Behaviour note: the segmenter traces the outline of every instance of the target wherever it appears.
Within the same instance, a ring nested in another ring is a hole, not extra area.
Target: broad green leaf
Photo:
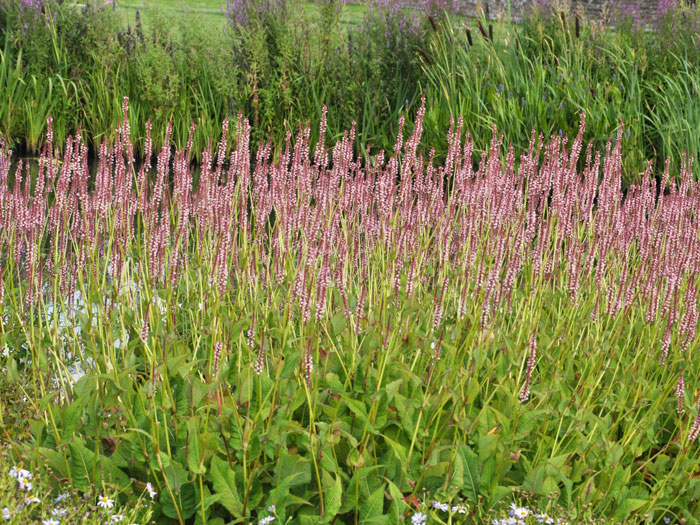
[[[74,440],[69,444],[70,460],[69,458],[70,477],[75,489],[82,492],[87,492],[92,482],[92,472],[96,465],[95,456],[94,452],[87,449],[81,441]]]
[[[373,524],[386,523],[387,516],[383,515],[384,493],[384,483],[378,488],[364,501],[360,501],[359,524]],[[385,518],[385,520],[379,519],[377,518]]]
[[[395,484],[388,480],[388,487],[390,495],[392,499],[390,507],[390,512],[389,516],[393,523],[399,523],[400,518],[398,517],[402,515],[407,505],[403,500],[403,495],[400,490]]]
[[[478,458],[477,454],[470,448],[466,445],[460,445],[459,452],[463,461],[464,467],[464,472],[463,476],[464,480],[464,484],[462,488],[463,493],[467,498],[473,502],[477,503],[477,498],[480,492],[480,476]]]
[[[235,480],[235,472],[229,468],[228,462],[216,456],[212,460],[210,470],[210,474],[213,484],[215,494],[220,496],[219,502],[234,516],[239,516],[242,514],[243,504],[238,491]]]
[[[354,413],[358,420],[359,424],[364,424],[367,419],[367,414],[366,407],[364,402],[353,399],[349,397],[343,397],[343,401],[350,410]]]
[[[204,465],[204,453],[198,432],[199,428],[197,419],[191,419],[187,421],[188,439],[187,463],[191,472],[198,474],[203,474],[207,471]]]
[[[193,516],[197,509],[197,504],[196,489],[192,483],[186,483],[175,490],[173,488],[173,497],[167,492],[160,498],[162,511],[168,517],[174,519],[178,519],[178,508],[182,518],[186,520]]]
[[[403,464],[405,464],[407,457],[407,452],[405,447],[399,443],[393,440],[385,435],[381,435],[386,442],[391,448],[398,460]]]
[[[615,518],[622,519],[629,517],[633,512],[647,504],[648,504],[648,500],[636,499],[629,499],[624,499],[616,509],[614,515]]]
[[[342,485],[340,476],[336,474],[335,483],[331,488],[324,493],[324,510],[325,514],[322,523],[327,523],[333,520],[338,512],[342,504]]]
[[[130,483],[130,479],[117,465],[110,457],[100,456],[98,460],[99,464],[99,468],[106,481],[115,484],[120,487],[127,487]]]

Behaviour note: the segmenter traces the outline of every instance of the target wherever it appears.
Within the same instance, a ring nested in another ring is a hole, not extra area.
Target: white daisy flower
[[[2,518],[6,520],[9,520],[14,514],[15,513],[8,508],[9,507],[4,507],[2,510]]]
[[[413,525],[423,525],[426,523],[427,519],[427,515],[424,514],[420,512],[414,514],[411,519]]]
[[[56,519],[52,518],[50,518],[48,519],[42,520],[42,524],[45,525],[59,525],[60,523],[60,521]]]
[[[275,519],[273,516],[269,515],[265,517],[258,521],[258,525],[266,525],[270,523]]]
[[[149,494],[150,498],[153,499],[157,494],[157,493],[150,482],[149,481],[146,485],[146,490]]]
[[[538,514],[535,516],[538,522],[538,523],[553,524],[554,524],[554,520],[550,515],[546,513],[541,513],[543,514]]]
[[[67,511],[67,509],[61,508],[54,508],[51,512],[51,514],[55,516],[62,517],[66,515]]]
[[[124,517],[122,514],[115,514],[110,517],[110,522],[113,523],[117,523],[122,521]]]
[[[104,495],[98,498],[98,500],[97,505],[101,507],[106,509],[110,509],[113,508],[113,500]]]
[[[509,515],[516,518],[527,518],[530,514],[530,510],[524,507],[519,507],[514,504],[516,503],[511,503],[510,508]]]
[[[31,478],[24,477],[20,475],[17,479],[18,482],[21,490],[25,490],[29,491],[33,489],[33,485],[30,480]]]
[[[466,514],[468,509],[463,505],[459,504],[452,507],[452,511],[461,514]]]
[[[41,501],[38,497],[34,496],[29,497],[25,498],[25,504],[30,505],[36,503],[40,503]]]

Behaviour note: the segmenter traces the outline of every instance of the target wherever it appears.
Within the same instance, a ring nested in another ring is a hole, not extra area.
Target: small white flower
[[[61,508],[54,508],[51,513],[52,515],[62,517],[66,515],[67,511],[67,509]]]
[[[275,519],[273,516],[269,515],[265,517],[258,521],[258,525],[266,525],[270,523]]]
[[[667,525],[671,522],[671,518],[667,517],[664,517],[663,519],[664,523],[668,524]]]
[[[56,519],[52,518],[48,518],[50,519],[42,520],[42,524],[45,525],[59,525],[60,523],[60,521]]]
[[[2,510],[2,516],[4,520],[9,520],[14,514],[15,513],[8,508],[9,507],[4,507]]]
[[[411,519],[413,525],[422,525],[426,523],[427,519],[427,515],[424,514],[420,512],[414,514]]]
[[[542,513],[535,516],[538,522],[538,523],[553,524],[554,520],[550,515],[546,513]]]
[[[97,505],[103,508],[107,509],[111,509],[113,506],[113,500],[103,495],[98,498],[98,500]]]
[[[146,490],[149,494],[150,498],[153,499],[157,494],[157,493],[150,482],[149,481],[146,485]]]
[[[268,512],[274,513],[276,510],[276,508],[274,504],[272,505],[271,505],[267,508]]]
[[[27,480],[31,480],[34,476],[27,470],[23,469],[19,469],[14,465],[9,472],[9,476],[18,480],[21,478]]]
[[[40,503],[41,501],[38,497],[34,496],[29,497],[25,498],[25,504],[30,505],[36,503]]]
[[[33,484],[28,480],[32,478],[29,478],[21,476],[20,475],[17,479],[18,483],[19,483],[20,489],[24,490],[31,491],[33,487]]]
[[[110,517],[110,522],[113,523],[117,523],[122,521],[124,517],[122,514],[115,514]]]
[[[463,505],[459,504],[452,507],[452,511],[461,514],[466,514],[468,509]]]
[[[509,515],[516,518],[527,518],[530,513],[529,509],[523,507],[519,507],[514,504],[516,503],[511,503]]]

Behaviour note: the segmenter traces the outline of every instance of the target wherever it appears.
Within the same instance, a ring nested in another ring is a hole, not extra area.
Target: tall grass
[[[660,524],[663,518],[697,523],[700,414],[697,405],[697,294],[700,253],[696,210],[700,189],[689,168],[664,176],[660,186],[648,175],[622,193],[622,134],[602,152],[584,148],[584,123],[575,136],[532,141],[518,162],[496,133],[486,155],[474,157],[475,143],[459,123],[449,130],[446,161],[435,166],[420,154],[423,107],[410,134],[400,123],[393,156],[375,155],[366,164],[353,156],[354,129],[328,149],[323,118],[315,146],[304,128],[273,157],[271,143],[252,151],[247,120],[226,124],[218,148],[204,151],[201,174],[195,179],[187,150],[160,149],[151,166],[135,169],[126,106],[114,147],[102,146],[94,181],[89,174],[84,139],[75,137],[58,158],[47,146],[33,189],[22,167],[11,173],[6,153],[0,166],[0,331],[7,377],[21,386],[36,416],[30,420],[33,440],[11,443],[18,458],[50,466],[58,482],[84,492],[95,486],[129,490],[150,481],[158,494],[153,519],[183,523],[249,522],[269,515],[298,523],[397,523],[419,511],[441,524],[456,519],[486,520],[520,488],[551,498],[542,505],[570,508],[569,520],[583,521],[596,516]],[[431,500],[468,506],[468,513],[453,516],[428,507]]]
[[[534,12],[522,25],[504,24],[492,40],[481,19],[482,37],[471,21],[440,11],[441,2],[424,2],[426,11],[413,15],[388,1],[374,1],[360,26],[341,25],[342,2],[320,2],[312,14],[296,0],[268,3],[284,5],[285,16],[266,16],[263,3],[232,2],[227,26],[211,31],[184,15],[176,21],[155,13],[146,31],[138,18],[124,29],[100,8],[51,7],[58,18],[44,20],[21,39],[6,37],[1,70],[10,99],[0,108],[1,136],[17,150],[36,155],[42,146],[44,123],[53,114],[55,143],[60,148],[82,122],[92,156],[96,157],[102,140],[114,141],[122,97],[128,95],[136,158],[142,159],[147,120],[152,122],[151,137],[157,149],[168,139],[174,148],[185,148],[192,122],[196,124],[191,154],[200,163],[205,149],[221,137],[220,122],[241,112],[250,121],[253,144],[273,138],[276,145],[309,121],[314,141],[323,105],[327,106],[327,133],[337,140],[355,121],[357,150],[365,159],[381,150],[392,152],[398,118],[404,111],[412,121],[422,93],[430,101],[424,132],[440,161],[448,154],[443,129],[463,114],[479,152],[488,149],[494,124],[518,150],[524,149],[533,127],[548,136],[576,132],[580,113],[593,117],[585,138],[600,148],[623,127],[625,185],[638,181],[646,168],[646,158],[660,159],[653,167],[654,176],[661,177],[666,157],[671,157],[674,171],[678,171],[683,150],[697,151],[692,132],[699,122],[694,110],[694,72],[700,64],[697,43],[698,14],[688,6],[676,6],[656,21],[654,34],[623,25],[606,29],[591,21],[568,19],[558,11]]]
[[[444,155],[446,147],[441,131],[461,114],[472,131],[476,147],[481,151],[488,150],[492,127],[504,130],[506,143],[512,142],[518,151],[527,147],[527,138],[534,129],[549,135],[575,134],[579,115],[583,113],[592,117],[593,124],[587,128],[585,140],[592,140],[599,149],[624,126],[626,130],[625,182],[638,181],[646,166],[645,139],[652,130],[644,126],[645,95],[644,70],[635,51],[613,38],[614,33],[598,35],[589,27],[577,35],[571,25],[561,20],[553,27],[524,26],[523,30],[515,28],[501,41],[468,35],[463,27],[447,24],[436,34],[423,61],[430,110],[426,116],[427,132],[431,142],[440,144],[439,151]],[[655,152],[661,155],[675,153],[666,150]]]
[[[645,118],[660,147],[660,153],[675,159],[674,167],[678,166],[678,159],[685,155],[692,159],[696,167],[700,159],[700,130],[697,125],[700,120],[700,109],[695,102],[700,94],[700,75],[697,69],[682,57],[677,57],[676,70],[674,74],[663,73],[659,75],[656,82],[650,83],[649,90],[651,94],[649,102],[650,107],[645,114]]]

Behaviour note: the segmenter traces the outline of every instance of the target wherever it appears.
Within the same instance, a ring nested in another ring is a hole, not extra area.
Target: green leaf
[[[191,419],[187,421],[188,435],[188,446],[187,463],[190,471],[196,474],[203,474],[207,471],[204,465],[204,453],[198,432],[199,427],[197,419]]]
[[[319,523],[320,519],[313,509],[304,509],[297,514],[295,523],[297,523],[300,525],[315,525]]]
[[[311,461],[296,454],[288,454],[284,453],[280,456],[278,464],[279,470],[278,476],[282,479],[290,477],[290,487],[302,485],[311,482],[312,477],[311,466]]]
[[[327,523],[334,519],[340,509],[342,502],[342,485],[340,476],[336,474],[335,482],[333,486],[324,493],[324,510],[325,514],[322,523]]]
[[[21,376],[18,371],[17,361],[13,358],[9,358],[6,365],[7,371],[7,382],[12,383],[18,382],[21,380]]]
[[[496,462],[494,456],[491,456],[483,462],[481,466],[480,487],[481,495],[487,496],[491,488],[492,484],[495,479],[495,468]]]
[[[174,519],[178,518],[177,510],[178,508],[183,519],[188,519],[192,517],[196,511],[197,505],[196,491],[193,483],[187,483],[177,488],[178,490],[173,490],[174,501],[167,491],[161,499],[161,507],[164,514],[168,517]]]
[[[228,462],[216,456],[211,461],[210,473],[213,484],[215,494],[220,495],[219,502],[232,514],[237,517],[241,517],[243,506],[235,481],[235,472],[229,468]]]
[[[342,333],[345,328],[346,320],[344,312],[337,312],[331,319],[331,327],[333,336],[337,337],[338,335]]]
[[[400,523],[400,517],[403,513],[407,505],[403,500],[403,495],[398,487],[390,481],[388,483],[389,492],[391,496],[392,500],[390,507],[390,516],[392,523]]]
[[[163,462],[163,473],[166,478],[169,485],[174,492],[179,492],[182,487],[188,482],[188,474],[184,467],[178,462],[169,458],[166,467],[166,462]]]
[[[286,518],[286,508],[291,502],[291,498],[289,492],[295,478],[304,476],[300,471],[295,473],[287,476],[281,477],[280,481],[275,486],[270,492],[268,499],[268,505],[275,505],[277,509],[277,516],[282,523]]]
[[[391,448],[394,454],[399,461],[403,464],[405,463],[407,458],[406,453],[407,455],[406,449],[404,446],[388,437],[386,435],[382,435],[382,436],[386,442]]]
[[[125,487],[129,485],[130,481],[128,476],[117,465],[111,458],[103,456],[99,456],[99,469],[107,482],[113,483],[121,487]]]
[[[82,492],[87,492],[92,482],[92,471],[95,466],[95,454],[86,448],[82,442],[73,440],[69,446],[70,458],[69,462],[70,476],[75,489]]]
[[[359,424],[364,425],[367,419],[367,413],[365,404],[362,402],[348,397],[344,397],[343,401],[353,413],[354,413],[358,420]]]
[[[622,519],[629,517],[632,513],[646,504],[648,504],[648,500],[636,499],[624,499],[617,508],[614,515],[615,518]]]
[[[388,397],[388,400],[392,400],[399,390],[404,379],[398,379],[393,381],[386,385],[385,389]]]
[[[464,477],[463,493],[467,498],[476,503],[480,490],[480,478],[478,458],[477,454],[472,449],[466,445],[462,445],[459,449],[459,454],[464,466],[464,470],[463,479]]]
[[[360,524],[373,524],[386,523],[388,519],[388,516],[383,515],[384,493],[384,483],[379,488],[372,493],[365,501],[360,503]]]

